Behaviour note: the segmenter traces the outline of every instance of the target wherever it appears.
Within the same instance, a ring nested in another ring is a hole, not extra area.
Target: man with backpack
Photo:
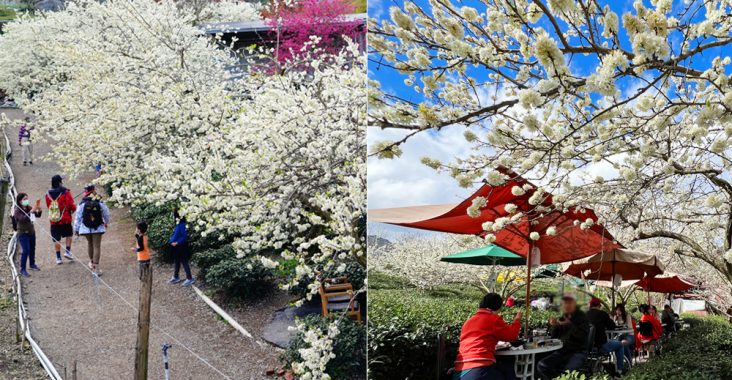
[[[59,175],[54,175],[51,180],[51,187],[44,198],[49,211],[50,230],[54,244],[57,264],[62,264],[61,253],[61,240],[65,239],[65,248],[64,257],[73,261],[73,256],[71,253],[71,246],[73,233],[72,222],[72,215],[76,210],[76,206],[70,190],[61,185],[63,178]]]
[[[101,244],[102,236],[105,232],[110,220],[110,213],[108,207],[101,201],[101,197],[96,193],[94,185],[89,184],[85,188],[84,196],[79,205],[79,210],[76,214],[74,226],[74,230],[77,235],[82,235],[86,237],[88,243],[89,267],[97,276],[101,275],[101,271],[98,267],[101,253]]]

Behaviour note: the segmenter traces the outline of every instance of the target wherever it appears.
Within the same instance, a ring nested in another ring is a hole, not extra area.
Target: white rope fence
[[[6,256],[10,266],[13,279],[13,289],[15,293],[16,302],[18,306],[18,322],[24,338],[29,344],[32,350],[51,379],[56,380],[63,380],[53,364],[33,338],[31,332],[29,321],[23,299],[23,292],[18,272],[15,263],[15,256],[17,244],[17,233],[14,232],[8,244],[7,252]],[[17,190],[15,184],[15,180],[8,158],[11,154],[12,150],[9,139],[5,131],[3,132],[6,148],[6,153],[3,159],[5,168],[8,175],[8,195],[11,199],[10,205],[11,211],[14,207]]]

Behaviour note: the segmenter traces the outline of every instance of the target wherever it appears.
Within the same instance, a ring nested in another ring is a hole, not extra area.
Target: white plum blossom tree
[[[417,134],[449,128],[465,128],[465,138],[474,148],[474,154],[445,163],[426,157],[423,163],[449,173],[467,187],[486,177],[487,182],[502,182],[497,166],[509,167],[553,194],[558,208],[576,205],[592,206],[611,231],[629,238],[621,242],[662,239],[672,255],[699,260],[728,281],[732,281],[732,152],[729,148],[732,135],[732,92],[730,58],[723,55],[732,43],[730,5],[724,0],[673,2],[669,0],[636,1],[624,14],[617,14],[611,2],[548,0],[481,1],[476,8],[447,0],[431,0],[426,7],[407,0],[402,7],[391,7],[389,20],[369,20],[371,63],[380,69],[397,71],[416,94],[383,90],[376,80],[370,88],[369,126],[403,130],[402,139],[374,144],[372,153],[386,157],[400,154],[400,146]]]
[[[191,224],[205,234],[231,233],[238,255],[259,257],[266,266],[275,267],[278,262],[260,253],[273,250],[299,262],[294,281],[310,280],[309,297],[317,292],[320,284],[315,270],[344,270],[348,261],[365,265],[365,158],[366,87],[365,54],[352,43],[336,54],[320,54],[312,47],[301,55],[300,61],[282,64],[276,75],[261,69],[262,49],[257,49],[256,62],[246,73],[231,70],[240,66],[235,54],[217,38],[205,35],[201,26],[211,22],[241,21],[261,17],[256,7],[246,2],[185,2],[141,0],[113,0],[102,2],[82,0],[68,3],[65,10],[23,18],[5,26],[0,39],[0,84],[24,110],[37,116],[37,130],[53,145],[51,155],[70,176],[89,171],[100,162],[105,169],[97,182],[115,188],[111,200],[123,205],[178,203]],[[325,364],[332,355],[320,347],[321,341],[331,339],[339,332],[335,323],[324,338],[313,339],[313,352],[325,352]],[[300,375],[323,379],[322,370],[305,364],[298,365]],[[302,355],[308,362],[314,354]]]
[[[414,286],[421,289],[429,289],[452,282],[463,283],[469,283],[484,282],[488,280],[490,268],[477,266],[444,262],[440,261],[442,257],[484,245],[479,238],[448,235],[449,236],[431,237],[418,236],[410,237],[402,237],[388,245],[376,244],[368,246],[369,258],[369,270],[382,272],[407,279]]]
[[[454,283],[469,284],[477,287],[486,292],[496,292],[505,297],[514,293],[523,287],[526,274],[525,267],[510,268],[497,265],[482,265],[459,264],[440,261],[443,257],[474,248],[484,247],[486,243],[481,239],[476,237],[449,234],[437,236],[402,236],[389,244],[379,244],[375,242],[368,246],[369,271],[384,273],[403,278],[416,288],[429,290],[439,286]]]

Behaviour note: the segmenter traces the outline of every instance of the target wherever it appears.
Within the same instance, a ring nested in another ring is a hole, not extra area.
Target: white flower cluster
[[[326,367],[329,361],[337,356],[333,351],[333,342],[340,332],[338,326],[338,319],[328,324],[327,331],[323,331],[319,328],[315,327],[309,327],[297,320],[295,329],[303,335],[303,341],[306,347],[298,349],[302,362],[292,363],[293,372],[302,380],[328,380],[332,378],[326,372]]]

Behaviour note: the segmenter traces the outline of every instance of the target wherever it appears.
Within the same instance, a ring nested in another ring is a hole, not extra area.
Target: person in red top
[[[495,293],[489,293],[480,301],[479,310],[464,323],[461,331],[459,351],[455,361],[455,371],[452,376],[452,380],[492,380],[515,379],[515,371],[512,363],[497,363],[495,357],[496,344],[500,341],[514,341],[518,338],[521,326],[521,312],[519,311],[510,325],[506,324],[497,312],[501,307],[503,303],[501,296]]]
[[[505,307],[514,307],[515,305],[515,300],[513,296],[509,296],[506,301],[505,305],[507,306]]]
[[[50,230],[54,244],[57,264],[62,264],[61,256],[60,252],[61,248],[61,240],[65,238],[65,249],[64,256],[68,259],[72,260],[71,248],[73,232],[72,221],[72,215],[76,210],[74,199],[69,189],[62,186],[62,177],[59,175],[54,175],[51,180],[51,187],[45,197],[46,204],[49,210]]]
[[[638,334],[637,341],[640,343],[645,343],[657,340],[663,336],[663,329],[660,321],[652,315],[651,306],[643,304],[638,307],[642,314],[638,328]],[[643,327],[644,324],[650,324],[650,329]]]

